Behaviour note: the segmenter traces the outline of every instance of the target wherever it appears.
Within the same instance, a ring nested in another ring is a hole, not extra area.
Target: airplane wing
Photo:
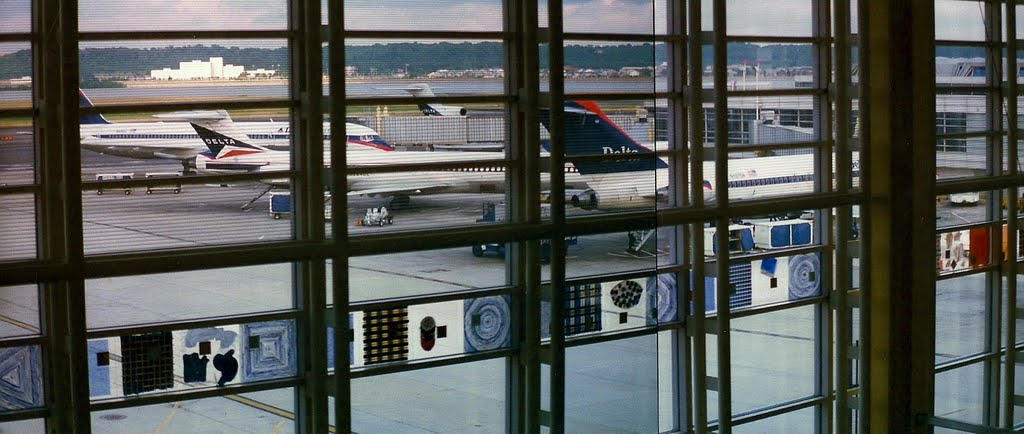
[[[381,195],[385,196],[398,195],[416,195],[436,193],[441,193],[453,187],[448,184],[433,184],[425,183],[423,184],[398,182],[393,185],[386,187],[363,189],[355,189],[348,192],[348,196],[374,196]]]

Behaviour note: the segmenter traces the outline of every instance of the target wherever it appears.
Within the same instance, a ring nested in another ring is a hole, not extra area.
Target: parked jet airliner
[[[568,199],[571,204],[587,209],[610,210],[654,207],[659,200],[664,200],[668,185],[668,163],[654,156],[653,150],[640,144],[610,120],[597,104],[591,101],[566,102],[565,109],[565,151],[567,160],[575,165],[589,189]],[[728,161],[728,195],[730,200],[738,200],[812,192],[814,187],[814,154],[733,159]],[[703,166],[705,201],[712,202],[716,196],[714,188],[715,162],[705,162]],[[606,160],[580,159],[576,156],[619,155],[640,157]],[[859,177],[858,153],[853,153],[853,177]],[[545,110],[540,117],[545,127],[549,127],[550,115]]]
[[[104,154],[139,159],[171,159],[181,161],[186,172],[194,167],[194,159],[197,154],[206,150],[206,146],[187,121],[161,122],[110,122],[102,114],[90,114],[80,117],[80,145],[85,149]],[[268,149],[285,150],[290,149],[290,124],[286,122],[237,122],[238,126],[248,141]],[[362,125],[346,123],[346,137],[349,148],[389,151],[395,150],[375,131]],[[180,112],[156,115],[157,119],[181,119],[194,116],[195,112]],[[81,107],[93,107],[92,103],[83,91],[79,90]],[[324,141],[330,140],[329,123],[324,121]],[[224,115],[230,122],[226,111],[215,111]]]
[[[395,197],[391,205],[406,205],[410,196],[440,193],[503,193],[507,183],[505,173],[506,160],[503,153],[420,152],[413,151],[385,153],[358,151],[348,148],[346,155],[348,167],[353,168],[407,164],[440,164],[456,162],[475,162],[479,165],[439,170],[420,170],[398,173],[375,173],[348,175],[348,195],[385,196]],[[195,166],[199,172],[215,173],[262,172],[286,171],[290,169],[291,157],[289,152],[270,150],[247,141],[233,124],[220,119],[225,116],[212,116],[192,119],[192,126],[205,143],[209,151],[196,155]],[[566,166],[566,184],[571,187],[585,187],[573,166]],[[330,168],[330,155],[325,151],[324,158],[325,166]],[[271,184],[287,184],[287,179],[267,181]],[[542,176],[542,185],[546,185],[547,178]]]

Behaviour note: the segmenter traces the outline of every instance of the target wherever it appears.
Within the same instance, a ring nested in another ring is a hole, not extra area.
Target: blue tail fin
[[[212,157],[218,157],[225,146],[231,146],[237,148],[244,148],[253,150],[264,151],[265,149],[252,145],[241,140],[230,137],[195,123],[191,123],[192,126],[207,146],[210,151]]]
[[[574,164],[582,175],[594,174],[643,171],[650,171],[668,166],[665,162],[654,156],[654,151],[638,143],[607,117],[596,102],[589,101],[571,101],[565,103],[564,122],[566,159]],[[638,157],[597,161],[574,161],[573,157],[605,155],[618,155]],[[541,121],[546,128],[550,128],[550,112],[543,109],[540,115]],[[546,149],[550,145],[545,143]]]
[[[102,114],[85,114],[80,116],[80,124],[110,124],[111,122],[106,119]],[[95,107],[91,101],[81,89],[79,90],[80,107]]]

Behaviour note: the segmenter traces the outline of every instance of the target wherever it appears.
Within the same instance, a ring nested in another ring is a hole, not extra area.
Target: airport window
[[[1021,429],[1018,371],[1022,199],[1019,97],[1019,4],[1007,1],[937,0],[927,5],[934,36],[907,35],[934,51],[935,86],[912,101],[932,109],[914,133],[929,138],[906,163],[908,170],[935,169],[904,203],[877,179],[881,152],[903,149],[877,139],[892,131],[872,110],[873,78],[908,84],[903,63],[882,75],[864,32],[879,24],[863,14],[882,0],[535,2],[517,0],[166,2],[148,7],[122,2],[82,0],[63,10],[43,0],[0,1],[0,431],[29,432],[395,432],[869,432],[872,372],[894,373],[874,364],[870,319],[886,306],[872,305],[872,257],[891,253],[867,210],[935,211],[935,226],[917,224],[928,259],[906,272],[928,277],[930,320],[925,373],[931,404],[913,423],[978,432]]]

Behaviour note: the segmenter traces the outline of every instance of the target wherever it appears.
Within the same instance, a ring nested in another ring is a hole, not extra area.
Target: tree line
[[[291,59],[288,48],[231,47],[216,45],[194,45],[177,47],[131,48],[122,47],[100,48],[87,48],[80,50],[80,68],[82,79],[115,79],[148,77],[152,69],[178,68],[178,63],[194,60],[206,61],[211,57],[223,57],[225,63],[243,66],[247,69],[266,68],[287,75]],[[402,72],[411,77],[419,77],[438,70],[464,70],[502,68],[504,63],[503,45],[499,42],[461,43],[396,43],[347,46],[346,51],[346,64],[356,68],[356,73],[364,75],[387,75]],[[624,67],[643,67],[659,65],[667,60],[666,45],[646,43],[615,45],[568,45],[564,51],[565,65],[582,69],[618,69]],[[732,43],[727,47],[728,64],[761,62],[762,67],[787,67],[808,66],[812,64],[813,47],[809,44],[784,44],[758,45],[746,43]],[[31,75],[31,51],[23,50],[0,56],[0,79],[8,79]],[[713,52],[709,46],[702,51],[702,62],[706,67],[713,62]],[[541,47],[541,66],[548,62],[548,51]],[[323,52],[326,73],[327,48]]]

